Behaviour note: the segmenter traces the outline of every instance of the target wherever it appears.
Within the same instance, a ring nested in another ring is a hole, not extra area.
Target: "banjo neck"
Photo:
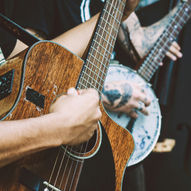
[[[142,64],[137,71],[138,74],[148,82],[152,77],[156,71],[158,69],[160,64],[164,58],[172,43],[177,37],[179,33],[185,24],[189,19],[191,16],[191,1],[189,0],[182,0],[177,6],[177,10],[175,14],[171,16],[170,21],[164,31],[158,39],[154,46],[151,50],[146,58]]]

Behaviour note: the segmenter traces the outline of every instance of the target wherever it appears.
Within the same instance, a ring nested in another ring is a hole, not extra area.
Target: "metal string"
[[[57,180],[60,173],[61,167],[64,159],[66,155],[66,151],[65,151],[61,161],[61,164],[58,171],[55,182],[54,183],[54,187],[56,184]],[[52,171],[49,181],[52,179],[53,173],[55,171],[56,163],[58,163],[58,156],[57,157],[57,158]],[[76,164],[75,171],[74,169],[74,174],[76,174],[77,164],[78,166],[79,161],[77,161]],[[68,178],[70,175],[71,169],[73,165],[73,159],[72,161],[72,165],[71,163],[69,175]],[[65,176],[66,166],[67,166],[66,164],[63,175],[61,180],[62,180],[63,180],[64,174]],[[74,180],[74,176],[73,174],[72,183],[70,186],[70,190],[72,188],[73,180]],[[87,149],[88,142],[87,144],[86,142],[86,147],[84,151]],[[68,162],[68,160],[72,158],[69,156],[68,157],[67,164]],[[82,151],[83,146],[82,145],[80,150]],[[60,185],[61,187],[62,182],[62,181],[61,181]],[[112,45],[108,43],[107,45],[110,46],[108,45]],[[102,85],[98,84],[99,85],[98,87]],[[59,151],[58,155],[59,155],[60,153]],[[72,149],[71,147],[70,152]],[[84,69],[87,70],[87,68]],[[111,29],[110,32],[111,34]],[[99,39],[102,40],[104,39]],[[100,69],[99,72],[100,74]],[[86,84],[87,86],[87,81]],[[96,86],[95,88],[97,89]],[[98,91],[100,92],[99,89]],[[68,148],[67,146],[66,149]],[[65,187],[67,186],[66,184]],[[85,86],[84,84],[83,86]],[[96,37],[97,39],[97,36]],[[106,53],[106,50],[105,51]],[[97,52],[96,53],[97,55]],[[103,59],[102,60],[103,62]]]
[[[176,19],[182,20],[183,19],[179,17],[180,12],[183,11],[183,6],[181,6],[175,15],[175,18],[172,18],[171,16],[172,22],[171,20],[171,25],[169,24],[167,27],[167,28],[161,36],[159,40],[154,48],[144,62],[142,66],[138,71],[139,74],[140,72],[142,76],[148,81],[149,81],[152,76],[151,74],[153,74],[158,67],[159,65],[148,64],[150,63],[157,60],[157,59],[161,60],[163,57],[163,55],[158,54],[158,51],[160,51],[158,47],[159,46],[161,42],[163,42],[162,44],[164,48],[165,48],[165,45],[167,49],[169,47],[168,45],[169,41],[165,41],[165,44],[164,41],[164,37],[168,38],[169,37],[167,36],[172,34],[169,34],[168,29],[170,29],[172,24],[176,24],[177,20]],[[172,29],[172,33],[176,32],[176,29],[179,29],[174,27]],[[183,14],[184,17],[187,16],[184,11]],[[161,51],[164,51],[164,53],[165,53],[165,49],[163,50],[161,47]],[[186,23],[184,19],[182,24]],[[179,24],[180,28],[182,28],[181,24],[180,26]],[[171,41],[174,39],[170,39]],[[147,66],[149,67],[144,67]],[[186,17],[185,19],[187,19]]]

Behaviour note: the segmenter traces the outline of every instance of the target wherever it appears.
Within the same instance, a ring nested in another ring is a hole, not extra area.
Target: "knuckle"
[[[97,91],[95,89],[91,88],[89,91],[91,95],[92,96],[94,101],[97,102],[99,101],[99,95]]]

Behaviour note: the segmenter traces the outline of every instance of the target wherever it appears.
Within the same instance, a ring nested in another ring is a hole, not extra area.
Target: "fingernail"
[[[67,92],[68,95],[78,95],[78,94],[75,88],[69,88]]]
[[[179,53],[179,54],[180,59],[183,55],[182,53]]]

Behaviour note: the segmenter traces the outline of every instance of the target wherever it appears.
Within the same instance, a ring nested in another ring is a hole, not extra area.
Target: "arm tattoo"
[[[126,83],[119,85],[115,85],[113,89],[109,89],[103,88],[102,94],[103,92],[104,96],[106,96],[109,102],[108,106],[114,106],[115,109],[120,108],[120,107],[125,105],[129,100],[132,96],[132,91],[133,93],[132,87],[127,83]],[[119,101],[119,102],[115,107],[114,105],[115,101]]]

